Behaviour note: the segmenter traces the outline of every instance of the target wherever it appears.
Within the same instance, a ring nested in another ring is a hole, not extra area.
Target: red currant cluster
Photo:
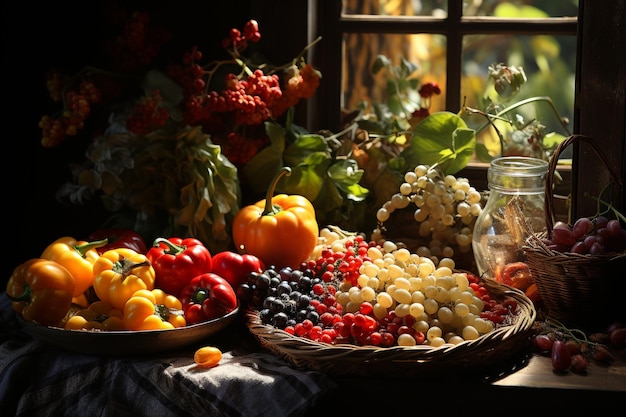
[[[359,270],[364,261],[369,260],[367,252],[370,247],[378,245],[374,241],[366,241],[362,235],[356,235],[353,240],[349,240],[345,242],[345,251],[339,251],[335,252],[329,249],[323,249],[320,257],[315,261],[310,261],[307,265],[313,272],[325,282],[330,282],[337,279],[353,286],[357,286],[357,281],[360,274]]]

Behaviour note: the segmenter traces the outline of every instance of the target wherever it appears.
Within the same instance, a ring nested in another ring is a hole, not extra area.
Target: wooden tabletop
[[[589,364],[587,373],[582,375],[571,372],[560,374],[552,372],[551,360],[548,356],[533,355],[526,366],[514,373],[492,383],[493,385],[501,387],[519,387],[553,389],[615,391],[624,393],[624,400],[626,406],[626,360],[620,358],[608,366],[595,363]]]
[[[447,377],[437,380],[426,378],[417,378],[410,380],[393,380],[370,378],[336,378],[337,386],[330,389],[305,416],[320,416],[331,411],[337,415],[354,416],[427,415],[460,415],[473,416],[498,414],[509,415],[582,415],[591,409],[594,415],[615,415],[621,415],[626,405],[626,358],[619,358],[608,366],[593,363],[589,364],[587,375],[582,375],[570,372],[559,374],[553,372],[550,357],[529,353],[522,361],[511,365],[512,369],[501,377],[470,379]]]

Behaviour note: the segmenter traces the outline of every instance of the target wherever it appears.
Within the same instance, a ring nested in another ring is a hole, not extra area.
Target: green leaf
[[[495,158],[490,154],[488,148],[483,144],[485,143],[477,143],[476,146],[475,153],[478,160],[482,162],[489,162]]]
[[[420,164],[432,165],[439,164],[446,174],[454,174],[464,168],[471,159],[476,145],[475,131],[468,128],[464,121],[457,115],[450,112],[443,111],[429,115],[413,128],[410,145],[399,154],[404,160],[406,169],[411,169]]]
[[[393,95],[389,97],[388,101],[389,109],[392,113],[396,115],[403,114],[403,105],[399,96],[397,95]]]
[[[324,177],[322,186],[319,193],[314,200],[311,200],[316,208],[316,215],[319,223],[326,223],[329,213],[342,207],[344,203],[344,199],[339,190],[335,185],[335,184],[330,177]]]
[[[275,174],[284,166],[282,157],[283,153],[277,146],[268,146],[255,155],[246,165],[243,170],[249,185],[255,193],[264,193],[270,185]]]
[[[315,134],[298,135],[296,140],[285,149],[283,157],[286,165],[292,167],[299,165],[312,153],[324,153],[329,160],[330,156],[330,151],[328,145],[323,136]]]
[[[350,199],[354,201],[361,201],[365,199],[369,193],[369,190],[363,187],[358,184],[363,176],[364,172],[361,168],[360,170],[356,161],[352,159],[343,159],[331,166],[328,170],[328,176],[339,189]]]
[[[309,165],[302,164],[298,166],[292,167],[292,171],[290,176],[284,176],[275,189],[280,193],[295,194],[302,195],[311,201],[315,200],[320,192],[324,183],[326,176],[326,171],[331,161],[325,158],[324,161],[318,159],[316,162],[322,162]],[[313,155],[311,158],[315,159]]]
[[[544,11],[532,6],[527,5],[517,6],[508,2],[499,4],[494,11],[494,17],[517,18],[542,18],[549,17]]]
[[[384,55],[378,55],[372,67],[372,72],[373,74],[377,74],[378,72],[384,68],[389,67],[390,63],[389,59]]]
[[[416,71],[418,70],[418,66],[415,64],[402,57],[400,66],[399,67],[399,71],[398,71],[401,78],[407,78]]]
[[[552,148],[556,148],[562,141],[566,139],[566,137],[560,134],[553,132],[551,133],[546,134],[543,140],[543,144],[545,147]]]
[[[286,144],[286,132],[284,128],[280,125],[276,123],[270,122],[265,122],[265,130],[270,140],[270,145],[278,149],[281,153],[284,151]]]

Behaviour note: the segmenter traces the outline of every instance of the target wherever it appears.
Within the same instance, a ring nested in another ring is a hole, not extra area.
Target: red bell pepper
[[[97,252],[101,254],[111,249],[126,248],[132,249],[137,252],[145,255],[148,249],[142,236],[138,233],[131,229],[114,228],[96,230],[90,234],[88,240],[90,241],[97,240],[108,239],[108,243],[104,246],[97,248]]]
[[[254,255],[248,254],[240,254],[236,252],[228,251],[223,251],[213,255],[212,260],[212,272],[226,279],[235,290],[241,284],[247,281],[247,277],[250,272],[255,272],[262,273],[265,267],[262,261]]]
[[[213,273],[204,273],[193,278],[189,284],[181,291],[180,299],[187,324],[192,324],[202,322],[221,317],[233,311],[237,308],[237,296],[232,286],[223,278]]]
[[[163,238],[157,238],[154,242],[154,246],[149,249],[146,256],[151,263],[155,271],[155,287],[161,289],[169,294],[179,297],[182,290],[194,277],[207,272],[211,272],[212,266],[212,257],[208,248],[200,241],[194,238],[184,238],[172,237],[167,239]]]

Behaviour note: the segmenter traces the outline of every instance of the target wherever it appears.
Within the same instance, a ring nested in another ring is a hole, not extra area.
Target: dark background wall
[[[55,194],[60,185],[71,178],[68,163],[82,160],[89,138],[78,136],[67,141],[59,148],[45,149],[40,146],[41,134],[38,123],[42,115],[51,112],[52,108],[45,89],[45,73],[51,67],[76,68],[102,60],[101,43],[108,29],[103,8],[114,2],[100,1],[28,2],[9,0],[3,2],[2,19],[2,64],[1,93],[4,101],[1,140],[3,144],[1,169],[2,187],[2,223],[4,227],[0,276],[0,290],[4,291],[7,280],[15,267],[30,258],[39,256],[47,244],[62,236],[73,236],[79,239],[100,226],[106,215],[96,201],[87,207],[65,206],[56,201]],[[172,33],[172,54],[180,54],[197,43],[207,55],[224,56],[220,43],[232,27],[241,28],[250,17],[250,1],[224,2],[200,2],[185,0],[171,2],[131,0],[118,3],[130,9],[135,6],[148,9],[155,20],[168,26]]]

